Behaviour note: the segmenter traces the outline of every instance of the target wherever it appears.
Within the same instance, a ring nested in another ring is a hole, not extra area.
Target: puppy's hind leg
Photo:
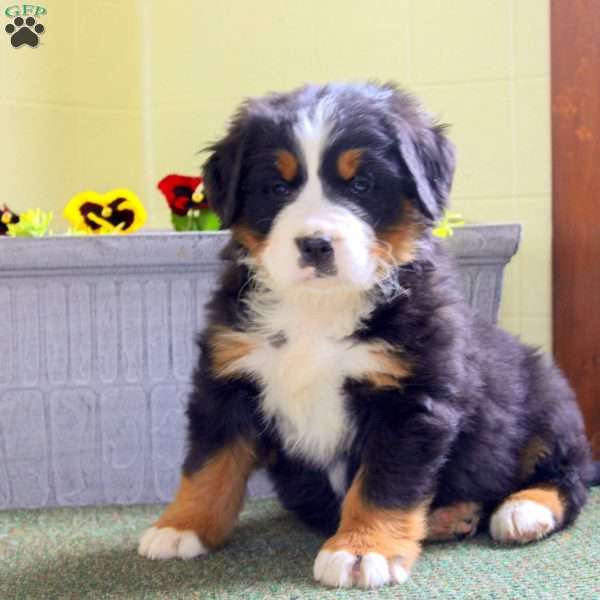
[[[482,508],[481,504],[474,502],[460,501],[449,505],[440,507],[435,509],[428,514],[427,521],[427,541],[443,541],[458,540],[475,535],[481,518]]]
[[[556,486],[549,485],[527,488],[511,495],[502,503],[492,515],[490,523],[490,533],[496,541],[508,543],[518,543],[522,544],[538,540],[552,533],[563,525],[566,507],[565,502]]]
[[[496,541],[511,543],[526,543],[541,539],[569,525],[575,520],[586,501],[588,483],[586,477],[590,468],[590,454],[582,419],[574,394],[564,377],[557,367],[536,352],[531,351],[525,364],[529,379],[527,414],[530,430],[536,432],[524,443],[521,453],[520,471],[517,476],[521,482],[520,488],[503,501],[492,515],[490,522],[490,533]]]
[[[522,489],[508,496],[493,513],[490,522],[490,533],[496,541],[508,543],[526,543],[538,540],[571,524],[577,517],[586,500],[587,494],[585,478],[587,455],[585,446],[576,444],[569,447],[564,443],[554,443],[548,447],[530,473],[523,471],[520,475],[529,475]]]
[[[584,477],[586,460],[585,446],[575,445],[569,447],[565,443],[541,444],[538,438],[534,437],[524,450],[520,476],[526,480],[522,489],[508,496],[493,513],[490,520],[490,533],[496,541],[508,543],[526,543],[538,540],[572,523],[579,513],[586,499],[587,493]]]

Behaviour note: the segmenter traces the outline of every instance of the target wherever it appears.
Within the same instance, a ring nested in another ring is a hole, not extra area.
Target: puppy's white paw
[[[317,556],[314,566],[314,577],[318,582],[331,587],[347,588],[356,585],[366,589],[371,589],[381,587],[389,583],[402,583],[408,579],[408,573],[401,563],[399,559],[392,559],[388,561],[382,554],[370,552],[360,557],[347,551],[335,551],[321,550]]]
[[[317,556],[314,565],[313,573],[315,580],[328,586],[333,587],[351,587],[353,584],[353,572],[354,566],[357,560],[356,556],[346,551],[333,551],[321,550]]]
[[[492,516],[490,523],[490,534],[496,540],[502,542],[526,543],[540,539],[554,530],[557,524],[555,518],[550,509],[543,505],[530,500],[510,500],[503,503]]]
[[[403,583],[407,581],[410,575],[409,571],[404,567],[399,557],[393,558],[389,561],[389,565],[391,578],[392,583]]]
[[[378,588],[390,582],[390,571],[387,560],[382,554],[370,552],[363,556],[359,566],[358,585],[363,588]]]
[[[163,528],[151,527],[142,535],[138,548],[138,553],[142,556],[152,559],[168,559],[173,558],[190,559],[208,552],[194,531],[190,530],[184,530],[180,531],[169,527]]]

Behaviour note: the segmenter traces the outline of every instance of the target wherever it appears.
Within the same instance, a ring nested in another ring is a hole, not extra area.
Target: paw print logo
[[[7,24],[5,28],[6,33],[10,35],[10,40],[13,47],[17,48],[23,45],[28,45],[35,48],[39,42],[39,35],[44,33],[45,29],[43,25],[37,22],[34,18],[30,16],[25,19],[19,16],[14,19],[13,23]]]

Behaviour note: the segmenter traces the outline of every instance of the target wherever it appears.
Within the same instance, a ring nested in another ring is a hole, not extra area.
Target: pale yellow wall
[[[0,172],[0,200],[18,211],[37,206],[54,211],[57,218],[54,229],[65,230],[61,217],[63,206],[74,193],[89,188],[101,191],[116,187],[129,187],[140,191],[144,184],[141,78],[141,29],[138,3],[134,1],[64,0],[49,0],[39,3],[47,7],[47,14],[39,19],[46,29],[37,48],[12,48],[4,29],[7,20],[3,9],[18,2],[6,1],[0,7]]]
[[[175,12],[172,4],[161,0],[143,2],[146,17],[147,112],[152,147],[147,163],[152,182],[171,170],[195,173],[201,161],[193,152],[221,134],[227,117],[244,96],[285,89],[307,82],[371,78],[396,80],[420,95],[431,110],[453,126],[450,134],[458,148],[459,158],[453,194],[453,206],[469,220],[478,222],[519,221],[526,227],[519,255],[508,268],[500,323],[529,342],[550,347],[550,165],[548,0],[271,0],[236,0],[179,2]],[[162,198],[155,193],[151,199],[154,224],[165,225],[168,217]],[[178,26],[165,27],[175,18]]]
[[[525,225],[524,240],[517,259],[508,268],[501,314],[501,324],[530,342],[550,346],[550,162],[548,12],[547,0],[225,0],[187,0],[175,3],[162,0],[49,0],[43,47],[14,50],[8,43],[0,44],[0,133],[0,182],[0,199],[20,209],[34,204],[59,210],[71,193],[89,187],[104,189],[122,184],[138,191],[150,209],[150,227],[168,227],[168,211],[154,185],[167,172],[196,173],[203,158],[195,152],[222,134],[227,117],[243,97],[292,87],[308,81],[392,79],[415,91],[442,120],[452,124],[451,136],[460,151],[452,204],[471,222],[518,221]]]

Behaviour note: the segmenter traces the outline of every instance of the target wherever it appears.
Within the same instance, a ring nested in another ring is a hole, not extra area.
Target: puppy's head
[[[286,94],[277,94],[246,102],[233,119],[227,135],[211,148],[212,152],[204,167],[205,187],[211,205],[268,278],[270,286],[279,290],[348,288],[367,290],[380,283],[394,266],[412,261],[419,240],[444,209],[450,189],[454,167],[453,147],[442,131],[410,96],[389,85],[348,85],[311,86]]]

